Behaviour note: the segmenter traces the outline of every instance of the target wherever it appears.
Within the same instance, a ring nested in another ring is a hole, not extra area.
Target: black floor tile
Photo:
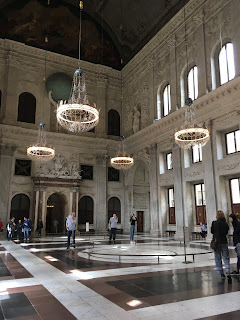
[[[35,310],[30,302],[24,293],[15,293],[13,294],[8,294],[0,296],[0,301],[3,312],[4,315],[6,319],[11,319],[19,317],[25,317],[37,314],[36,310]]]

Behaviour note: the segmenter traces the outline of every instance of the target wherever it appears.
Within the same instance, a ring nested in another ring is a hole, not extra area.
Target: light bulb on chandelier
[[[127,156],[125,150],[124,152],[123,140],[125,139],[124,136],[121,136],[120,139],[121,143],[120,150],[117,155],[116,157],[111,158],[110,162],[112,167],[118,170],[126,170],[130,169],[133,165],[134,164],[134,160],[133,157],[129,156]]]
[[[40,123],[38,131],[38,137],[37,142],[35,145],[27,147],[27,156],[33,161],[40,161],[44,162],[49,161],[53,159],[55,155],[55,151],[52,147],[48,146],[47,147],[46,137],[46,133],[44,130],[45,123]]]
[[[98,124],[99,120],[99,110],[96,109],[96,105],[91,106],[88,100],[85,79],[85,75],[83,71],[80,67],[80,60],[81,38],[81,16],[83,8],[83,1],[80,1],[80,20],[79,43],[79,59],[78,63],[79,67],[74,74],[71,93],[68,101],[60,101],[57,110],[57,121],[61,126],[69,131],[74,132],[86,132],[94,128]]]

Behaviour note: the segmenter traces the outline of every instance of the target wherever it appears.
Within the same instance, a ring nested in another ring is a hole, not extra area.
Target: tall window
[[[224,45],[220,51],[219,56],[219,65],[220,79],[220,83],[221,85],[231,80],[235,77],[235,69],[234,58],[233,47],[232,43],[228,43]]]
[[[172,162],[172,153],[167,153],[166,156],[167,170],[169,170],[173,169]]]
[[[240,178],[235,178],[230,180],[231,199],[232,211],[235,213],[239,213],[240,211]]]
[[[108,135],[120,136],[120,116],[118,112],[116,110],[112,109],[108,111]]]
[[[19,97],[18,110],[18,116],[17,121],[29,123],[35,123],[36,105],[36,99],[31,93],[25,92],[23,93],[21,93]]]
[[[111,216],[112,217],[114,212],[115,213],[118,217],[118,223],[121,223],[121,205],[120,200],[116,197],[111,197],[108,202],[108,222]]]
[[[108,167],[108,181],[118,181],[116,182],[120,181],[119,176],[119,170],[116,169],[111,167]]]
[[[201,222],[205,224],[207,223],[206,218],[206,210],[205,191],[205,187],[203,183],[198,184],[194,185],[195,197],[196,215],[196,224],[199,225],[200,223]]]
[[[174,192],[174,188],[169,188],[168,191],[168,200],[169,216],[169,224],[176,224],[175,215],[175,207]]]
[[[93,166],[83,165],[81,165],[81,176],[83,180],[93,180]]]
[[[16,159],[15,166],[15,175],[26,176],[31,176],[31,160]]]
[[[193,100],[194,100],[198,98],[198,68],[195,66],[189,71],[187,80],[188,82],[188,96]]]
[[[170,85],[167,85],[164,90],[163,93],[163,116],[165,116],[169,114],[171,110],[171,102],[170,89]]]
[[[88,222],[93,225],[94,206],[94,203],[92,198],[89,196],[85,196],[80,199],[78,209],[78,220],[79,224],[84,224],[87,222]]]
[[[203,162],[202,161],[202,146],[200,145],[194,145],[192,148],[192,155],[193,163]]]
[[[236,130],[231,132],[230,132],[226,134],[226,144],[227,154],[230,154],[235,153],[240,151],[240,130]]]

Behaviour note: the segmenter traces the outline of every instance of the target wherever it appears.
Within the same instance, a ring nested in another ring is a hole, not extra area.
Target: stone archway
[[[54,193],[49,196],[49,197],[47,201],[46,222],[46,233],[61,233],[65,231],[65,222],[67,214],[66,211],[66,203],[67,205],[66,199],[64,195],[60,193]]]
[[[24,194],[17,194],[12,198],[11,203],[11,205],[10,218],[14,217],[15,219],[15,223],[18,223],[19,220],[23,220],[24,217],[29,218],[30,200],[28,196]]]

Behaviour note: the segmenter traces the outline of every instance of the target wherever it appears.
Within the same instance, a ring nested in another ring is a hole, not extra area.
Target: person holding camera
[[[130,218],[130,242],[131,244],[134,243],[134,237],[135,229],[135,225],[137,221],[137,218],[134,213],[133,213],[131,217]]]

